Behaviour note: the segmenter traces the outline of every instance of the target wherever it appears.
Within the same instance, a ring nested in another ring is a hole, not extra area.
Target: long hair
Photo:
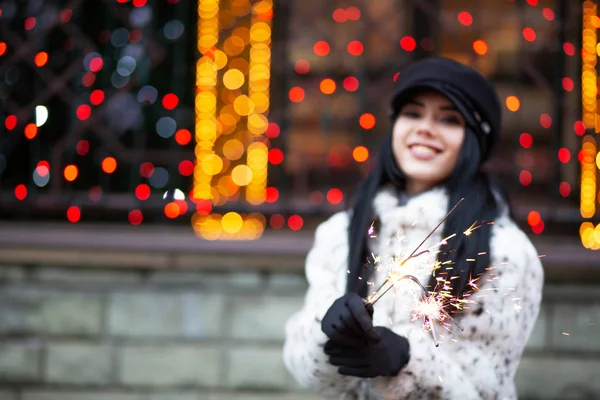
[[[458,278],[450,280],[445,268],[437,269],[427,285],[429,290],[434,290],[438,277],[450,282],[451,294],[458,298],[466,291],[469,280],[484,274],[490,263],[490,245],[491,225],[486,224],[499,216],[502,207],[509,207],[506,195],[497,182],[481,170],[481,152],[476,134],[471,128],[467,127],[464,141],[453,172],[444,183],[449,194],[448,212],[459,200],[465,198],[458,209],[449,216],[443,227],[442,237],[447,237],[454,233],[458,233],[446,250],[438,253],[437,262],[454,264],[451,275]],[[349,232],[349,242],[350,246],[347,291],[366,297],[368,289],[367,282],[373,270],[367,260],[367,233],[373,219],[374,214],[372,202],[380,187],[390,182],[399,189],[404,190],[406,178],[395,162],[392,150],[392,133],[390,133],[380,150],[376,163],[368,175],[360,184],[355,195]],[[472,225],[476,220],[482,226],[470,238],[460,234]],[[475,259],[475,262],[465,262],[467,258]],[[495,199],[499,195],[500,203]]]

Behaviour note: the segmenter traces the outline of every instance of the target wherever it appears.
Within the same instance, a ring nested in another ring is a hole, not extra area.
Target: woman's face
[[[438,92],[429,91],[419,93],[409,102],[402,107],[393,127],[393,154],[398,165],[406,177],[406,191],[411,194],[418,193],[439,184],[449,177],[455,166],[465,137],[465,120],[446,97]]]

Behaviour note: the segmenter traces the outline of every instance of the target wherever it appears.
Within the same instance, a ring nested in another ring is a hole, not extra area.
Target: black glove
[[[329,360],[331,364],[339,367],[338,372],[342,375],[348,375],[366,378],[370,378],[380,376],[392,376],[397,374],[408,362],[410,358],[409,343],[405,337],[396,334],[388,328],[378,326],[374,328],[380,337],[378,342],[367,340],[366,345],[359,347],[347,347],[341,346],[336,342],[330,339],[324,346],[325,353],[330,356]]]
[[[363,299],[355,293],[347,293],[347,294],[335,300],[323,318],[321,326],[324,333],[333,341],[338,345],[343,347],[364,346],[367,340],[379,341],[379,335],[373,328],[372,317],[373,313],[373,309],[370,304],[365,306]]]

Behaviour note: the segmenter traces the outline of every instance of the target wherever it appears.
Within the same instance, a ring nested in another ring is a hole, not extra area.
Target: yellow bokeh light
[[[231,139],[224,143],[223,148],[223,153],[226,158],[233,161],[239,159],[243,156],[244,152],[244,146],[241,141],[235,139]]]
[[[200,164],[203,171],[205,174],[212,176],[216,175],[222,171],[223,165],[223,161],[218,155],[214,154],[208,154],[201,160]]]
[[[243,219],[238,213],[234,212],[230,212],[225,214],[222,218],[221,223],[223,230],[228,233],[232,234],[236,233],[240,231],[243,225]]]
[[[239,186],[246,186],[251,182],[252,178],[252,170],[246,165],[237,165],[232,171],[231,175],[233,182]]]
[[[235,28],[231,34],[231,36],[235,36],[240,38],[245,44],[249,43],[250,37],[250,31],[247,27],[243,26]]]
[[[257,22],[252,25],[250,31],[250,37],[251,41],[256,42],[264,42],[269,40],[271,35],[271,28],[267,23],[263,22]]]
[[[222,69],[227,65],[228,59],[227,55],[222,51],[220,50],[215,50],[214,53],[214,62],[217,69],[220,70]]]
[[[259,93],[253,93],[250,97],[251,101],[254,103],[255,107],[255,112],[258,113],[265,113],[269,108],[270,104],[269,97],[264,93]]]
[[[235,56],[241,53],[245,49],[245,44],[241,37],[235,36],[231,36],[226,39],[223,45],[223,48],[226,54],[230,56]]]
[[[247,95],[240,95],[235,99],[234,104],[234,109],[239,115],[246,116],[253,112],[255,108],[254,104]]]
[[[245,75],[247,75],[249,71],[249,62],[244,59],[240,57],[232,59],[231,59],[229,63],[231,69],[236,69],[240,71]]]
[[[260,1],[253,6],[253,12],[259,14],[265,13],[271,11],[272,9],[272,5],[270,2],[266,1]]]
[[[245,80],[244,74],[240,71],[236,69],[230,69],[226,71],[223,77],[223,82],[226,87],[231,90],[235,90],[240,88],[244,84]]]
[[[252,134],[256,135],[260,135],[266,132],[268,125],[268,120],[263,114],[254,113],[248,116],[248,129]]]

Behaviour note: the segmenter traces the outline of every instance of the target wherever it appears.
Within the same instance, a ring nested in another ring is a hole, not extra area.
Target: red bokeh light
[[[584,154],[583,150],[579,150],[578,152],[577,159],[578,157],[578,162],[581,164],[583,162]]]
[[[86,104],[82,104],[84,105],[80,105],[77,109],[76,114],[78,118],[79,119],[83,121],[89,118],[91,114],[91,107]]]
[[[398,77],[399,77],[400,73],[401,72],[396,72],[393,77],[393,82],[396,82]]]
[[[360,11],[357,7],[353,6],[346,8],[347,15],[349,20],[355,21],[359,20],[361,16],[361,12]]]
[[[88,72],[86,73],[85,73],[82,79],[82,82],[83,86],[87,87],[91,87],[95,82],[96,78],[96,75],[92,72]]]
[[[5,120],[5,126],[7,130],[12,130],[16,127],[17,123],[17,117],[14,115],[8,115]]]
[[[574,124],[574,131],[578,136],[582,136],[585,132],[585,126],[582,121],[576,121]]]
[[[34,64],[38,67],[43,67],[48,61],[49,57],[47,52],[41,51],[36,54],[34,58]]]
[[[36,137],[38,132],[38,128],[34,123],[30,123],[25,126],[24,131],[25,137],[30,140]]]
[[[330,53],[330,48],[329,44],[325,41],[317,41],[313,47],[313,49],[314,53],[319,56],[325,56]]]
[[[140,200],[146,200],[150,197],[151,191],[151,190],[150,186],[144,183],[140,184],[136,187],[135,192],[136,197]]]
[[[154,171],[154,165],[149,162],[145,162],[141,164],[140,169],[140,175],[145,178],[149,178],[153,175]]]
[[[104,93],[102,90],[96,89],[90,94],[90,100],[91,104],[96,105],[96,106],[102,103],[104,99]]]
[[[33,17],[29,17],[25,20],[24,25],[25,30],[32,30],[36,25],[36,19]]]
[[[348,19],[347,11],[341,8],[338,8],[332,13],[332,17],[336,22],[341,23],[346,22]]]
[[[559,186],[559,192],[563,198],[564,196],[565,198],[569,196],[571,192],[571,187],[569,183],[567,182],[561,182]]]
[[[543,220],[536,225],[531,227],[534,234],[538,235],[542,233],[543,233],[545,226]]]
[[[97,72],[101,70],[103,66],[103,59],[100,57],[95,57],[90,60],[89,67],[90,71],[95,72]]]
[[[563,51],[569,56],[573,56],[575,53],[575,47],[572,43],[566,42],[563,45]]]
[[[569,92],[573,90],[574,86],[574,84],[573,80],[567,77],[566,77],[562,79],[562,85],[564,89],[564,90],[569,91]]]
[[[529,171],[525,170],[524,170],[520,172],[519,179],[521,185],[526,186],[530,185],[532,181],[532,175]]]
[[[478,39],[473,42],[473,48],[475,52],[479,55],[484,55],[486,54],[488,50],[488,46],[486,42],[484,40]]]
[[[266,192],[266,202],[271,203],[272,203],[276,202],[279,198],[279,191],[274,187],[267,187]]]
[[[415,50],[416,46],[416,42],[414,38],[410,36],[404,36],[400,41],[400,45],[403,50],[411,52]]]
[[[531,135],[528,133],[522,133],[519,138],[519,142],[522,147],[527,149],[531,147],[533,143],[533,139]]]
[[[136,209],[135,210],[131,210],[128,215],[128,219],[131,224],[136,226],[141,224],[143,220],[143,215],[141,211]]]
[[[6,53],[7,46],[5,42],[0,42],[0,56],[4,55],[5,51]]]
[[[203,215],[209,215],[212,210],[212,203],[208,200],[207,200],[202,199],[197,201],[196,206],[196,210],[198,214]]]
[[[42,160],[38,162],[36,166],[36,169],[38,169],[38,174],[41,176],[46,176],[47,173],[49,173],[50,166],[49,162],[45,160]]]
[[[551,127],[552,125],[552,118],[549,114],[545,113],[543,113],[540,117],[540,123],[542,127],[547,129]]]
[[[340,189],[334,188],[328,191],[326,196],[328,201],[332,204],[339,204],[343,199],[343,194]]]
[[[359,87],[359,82],[357,78],[353,76],[349,76],[344,79],[343,84],[344,89],[345,89],[350,92],[355,92]]]
[[[193,174],[194,168],[194,164],[192,161],[188,160],[184,160],[182,161],[181,161],[178,167],[179,173],[183,176],[189,176]]]
[[[110,174],[111,174],[116,170],[117,166],[117,160],[113,157],[107,157],[105,158],[104,158],[101,164],[102,169],[105,173]]]
[[[280,229],[284,227],[285,223],[285,218],[280,214],[275,214],[270,217],[269,221],[270,225],[273,229]]]
[[[67,218],[71,223],[75,223],[79,221],[81,216],[81,212],[78,206],[72,206],[68,208],[67,213]]]
[[[184,200],[175,200],[174,202],[176,203],[179,209],[179,216],[185,215],[187,213],[188,209],[188,205],[186,201]]]
[[[62,23],[66,23],[70,21],[72,17],[73,13],[71,9],[67,8],[67,9],[62,10],[60,14],[60,19]]]
[[[288,218],[288,226],[291,230],[296,231],[300,230],[302,228],[303,224],[303,220],[300,216],[296,215],[293,215]]]
[[[280,133],[280,128],[278,124],[273,122],[270,122],[265,133],[266,136],[272,139],[278,137]]]
[[[539,212],[534,210],[533,210],[529,212],[527,217],[527,221],[530,226],[534,226],[538,224],[541,220],[541,216]]]
[[[532,6],[536,6],[538,4],[538,0],[526,0],[527,3]]]
[[[463,11],[458,14],[458,20],[461,24],[465,26],[469,26],[472,24],[473,20],[472,16],[469,12]]]
[[[535,32],[532,28],[528,27],[525,27],[522,32],[523,36],[527,41],[531,42],[535,41],[536,37],[536,33]]]
[[[351,41],[347,46],[347,50],[350,54],[354,56],[358,56],[362,54],[364,49],[362,43],[359,41],[354,40],[356,41]]]
[[[81,156],[83,156],[87,154],[89,150],[90,146],[88,141],[86,140],[79,140],[76,146],[76,152]]]
[[[270,163],[274,165],[278,165],[279,164],[283,161],[284,157],[283,152],[279,149],[270,149],[268,153],[268,158]]]
[[[305,95],[304,91],[302,88],[298,87],[294,87],[289,90],[289,97],[291,101],[296,103],[300,102],[304,99]]]
[[[375,125],[376,123],[376,119],[373,114],[369,113],[365,113],[360,116],[359,120],[359,124],[363,129],[368,130],[372,129]]]
[[[136,7],[143,7],[147,2],[147,0],[133,0],[133,6]]]
[[[180,208],[179,206],[175,201],[167,203],[164,207],[164,213],[166,217],[170,219],[174,219],[178,217],[180,214]]]
[[[305,74],[309,72],[310,70],[310,65],[308,61],[304,60],[298,60],[295,64],[294,69],[295,67],[295,71],[299,74]]]
[[[23,200],[26,198],[27,194],[27,188],[24,184],[20,184],[15,187],[15,192],[14,190],[15,197],[19,200]]]
[[[184,146],[190,143],[192,136],[191,132],[187,129],[179,129],[175,134],[175,140],[179,145]]]
[[[164,96],[162,102],[164,108],[170,110],[174,109],[178,104],[179,99],[178,98],[175,94],[169,93]]]
[[[564,164],[565,163],[569,162],[571,155],[570,151],[566,148],[562,147],[564,148],[560,148],[558,152],[558,158],[560,162]]]
[[[542,13],[545,19],[546,19],[549,21],[554,21],[555,16],[553,10],[549,8],[544,8],[542,11]]]

